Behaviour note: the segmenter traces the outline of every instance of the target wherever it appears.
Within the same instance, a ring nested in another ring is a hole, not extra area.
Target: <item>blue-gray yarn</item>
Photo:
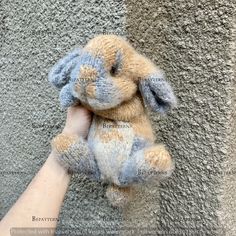
[[[61,89],[59,97],[60,99],[61,106],[64,108],[66,108],[76,103],[78,100],[77,98],[73,96],[71,90],[72,92],[72,84],[70,83],[66,85]]]
[[[79,137],[77,141],[69,147],[70,148],[64,151],[65,152],[60,153],[60,157],[56,159],[60,162],[61,166],[62,165],[67,169],[72,172],[82,173],[84,174],[91,179],[98,181],[100,180],[100,172],[98,168],[96,160],[93,153],[92,152],[89,147],[87,141],[86,141],[81,137]]]
[[[77,64],[79,55],[80,55],[81,51],[81,49],[76,49],[61,59],[54,65],[50,72],[48,77],[51,84],[52,83],[55,87],[59,88],[62,88],[70,79],[70,74],[72,70]]]
[[[154,74],[140,81],[139,88],[142,95],[144,99],[145,105],[150,107],[153,111],[163,113],[167,112],[167,111],[176,106],[177,101],[172,89],[168,82],[165,80],[164,75],[160,74]]]

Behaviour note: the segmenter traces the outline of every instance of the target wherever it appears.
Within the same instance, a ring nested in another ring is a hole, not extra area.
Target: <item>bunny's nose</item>
[[[88,66],[81,66],[79,76],[77,79],[76,90],[79,93],[84,95],[82,96],[87,96],[94,99],[96,90],[95,82],[97,78],[98,74],[97,70],[95,68]]]
[[[81,66],[80,70],[80,74],[78,80],[83,80],[84,82],[89,81],[93,81],[91,80],[95,81],[98,75],[97,70],[95,68],[88,66]]]

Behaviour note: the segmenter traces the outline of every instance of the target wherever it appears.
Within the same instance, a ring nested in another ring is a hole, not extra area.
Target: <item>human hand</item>
[[[79,105],[75,105],[68,108],[67,113],[67,117],[65,126],[62,132],[64,134],[70,134],[78,136],[83,136],[81,137],[86,138],[88,134],[89,129],[91,122],[92,115],[90,111]]]

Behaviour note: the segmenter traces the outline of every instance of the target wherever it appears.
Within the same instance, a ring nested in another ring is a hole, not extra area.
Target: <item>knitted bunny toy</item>
[[[114,35],[99,35],[94,38],[82,49],[77,49],[60,60],[52,69],[49,75],[49,81],[60,90],[60,101],[63,107],[68,107],[76,103],[80,103],[94,114],[87,140],[64,134],[57,135],[52,142],[52,148],[57,154],[59,162],[72,172],[82,173],[95,180],[109,183],[106,195],[113,205],[122,207],[132,199],[133,190],[136,185],[151,182],[170,175],[174,167],[173,161],[163,144],[154,144],[155,139],[145,107],[150,107],[153,111],[164,113],[176,105],[176,99],[170,86],[165,80],[163,73],[149,60],[135,51],[133,47],[122,38]]]

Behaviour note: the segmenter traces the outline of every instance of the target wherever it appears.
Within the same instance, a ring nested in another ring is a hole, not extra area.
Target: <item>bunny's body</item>
[[[128,176],[135,175],[135,168],[131,168],[127,174],[124,169],[129,160],[133,158],[133,154],[137,151],[147,146],[152,144],[151,140],[148,140],[138,135],[135,130],[134,124],[132,122],[114,121],[109,120],[102,118],[98,116],[95,116],[92,123],[88,138],[88,143],[94,155],[97,162],[98,168],[100,172],[100,179],[105,182],[112,183],[119,186],[125,186],[129,184],[124,181]]]
[[[131,187],[137,184],[153,181],[170,174],[173,169],[173,163],[169,154],[162,144],[153,144],[155,140],[144,104],[150,106],[154,111],[165,112],[174,106],[176,101],[170,86],[164,79],[162,72],[150,61],[136,52],[126,41],[119,37],[111,35],[102,35],[93,39],[81,50],[76,50],[64,58],[55,65],[49,76],[50,81],[57,87],[61,89],[60,98],[62,104],[65,108],[78,102],[93,112],[94,116],[87,140],[62,134],[58,135],[53,142],[53,147],[60,155],[60,162],[75,172],[81,172],[94,179],[110,184],[107,194],[113,205],[120,206],[125,204],[129,199]]]
[[[94,155],[97,162],[98,168],[100,172],[100,179],[105,182],[113,183],[119,186],[122,184],[119,178],[123,167],[123,163],[129,159],[135,139],[135,134],[133,129],[129,122],[115,121],[115,122],[95,116],[92,123],[88,138],[88,143]]]

